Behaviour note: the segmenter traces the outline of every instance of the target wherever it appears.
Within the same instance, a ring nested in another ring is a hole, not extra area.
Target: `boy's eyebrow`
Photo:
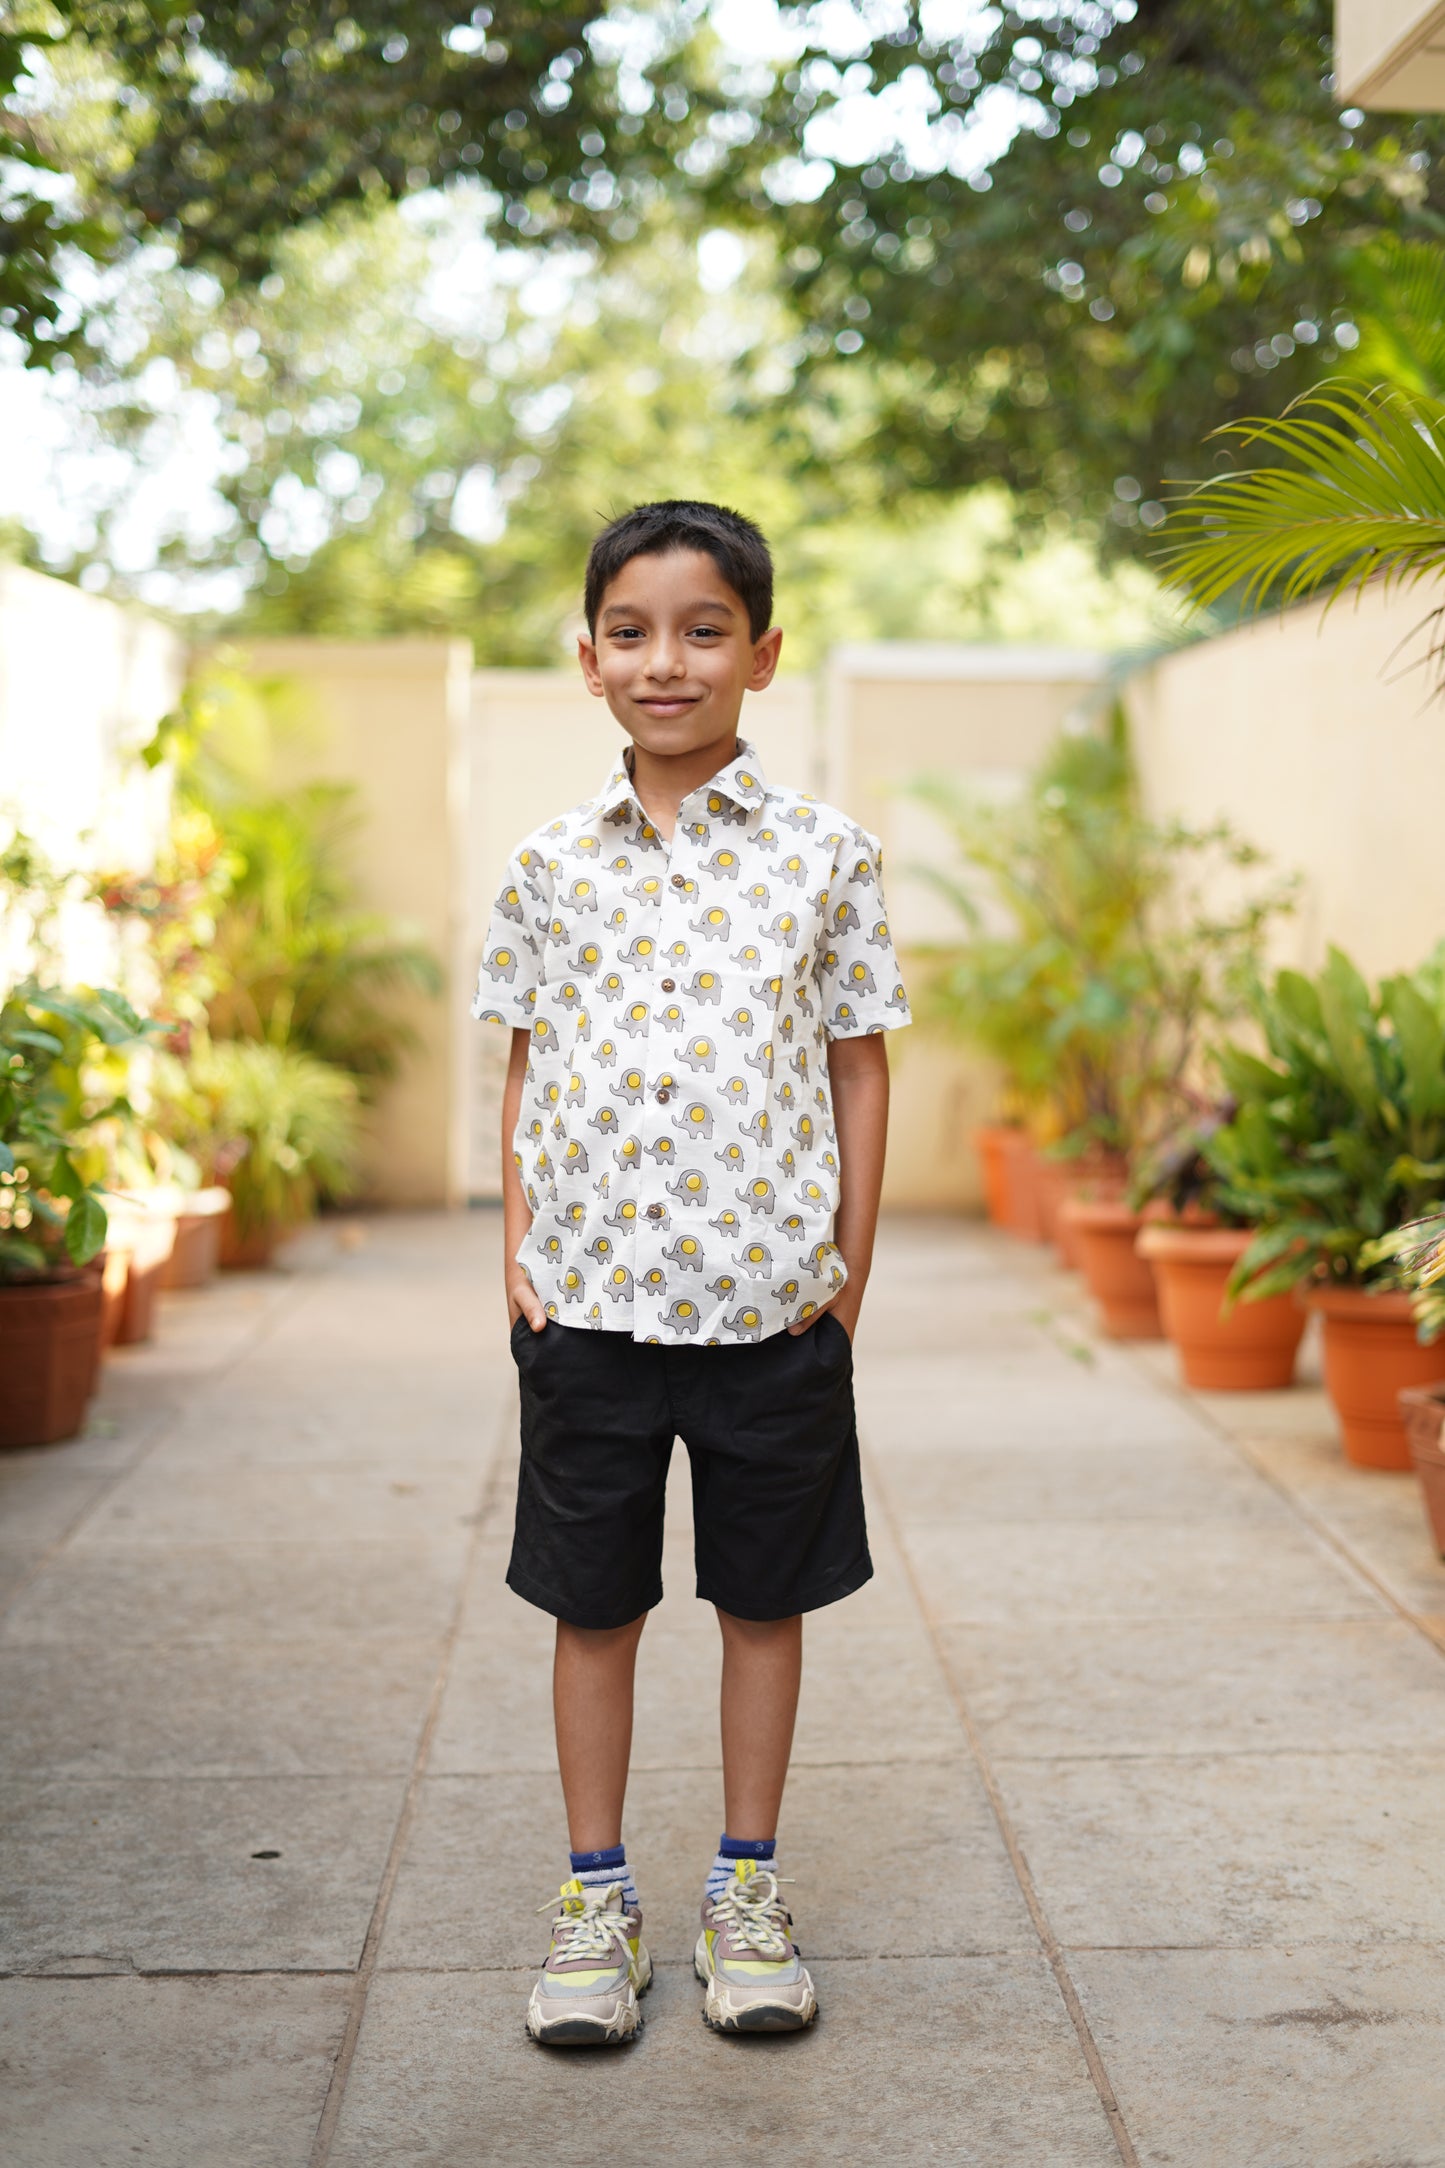
[[[703,612],[710,612],[731,618],[738,614],[726,601],[719,598],[701,598],[689,605],[683,614],[688,615]],[[604,624],[616,619],[635,617],[644,613],[639,607],[625,602],[608,603],[603,609],[599,621]]]

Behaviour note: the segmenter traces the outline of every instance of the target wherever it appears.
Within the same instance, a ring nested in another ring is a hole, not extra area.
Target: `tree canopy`
[[[995,475],[1031,499],[1128,528],[1160,521],[1163,481],[1198,472],[1205,435],[1240,414],[1280,410],[1354,348],[1358,311],[1379,301],[1373,271],[1381,238],[1411,231],[1438,245],[1445,208],[1441,122],[1339,111],[1334,101],[1329,0],[1142,0],[1138,7],[1116,4],[979,9],[951,39],[926,36],[927,8],[858,45],[845,62],[808,54],[779,76],[763,118],[777,154],[802,141],[821,153],[839,140],[841,116],[864,94],[879,119],[903,85],[929,121],[861,166],[815,166],[815,200],[789,205],[783,267],[793,302],[815,334],[811,372],[826,387],[842,353],[879,372],[881,447],[910,485],[933,488]],[[980,144],[1001,124],[1017,127],[1010,148],[982,169]],[[755,186],[747,197],[753,216],[772,223],[775,209]]]
[[[719,224],[754,237],[747,276],[767,291],[774,367],[743,371],[717,410],[734,435],[747,424],[825,498],[846,461],[886,474],[892,497],[1001,485],[1025,521],[1071,517],[1126,551],[1162,519],[1166,482],[1200,473],[1210,432],[1246,414],[1277,413],[1356,352],[1385,353],[1403,265],[1426,297],[1445,222],[1441,121],[1337,111],[1332,84],[1330,0],[1055,0],[951,8],[935,0],[780,9],[769,53],[736,53],[701,0],[648,8],[588,6],[585,0],[510,0],[505,10],[441,0],[244,0],[179,16],[153,0],[0,0],[0,117],[12,154],[0,167],[0,314],[35,362],[71,351],[89,367],[116,368],[100,281],[76,268],[138,260],[148,240],[249,309],[311,234],[356,233],[398,199],[438,190],[469,206],[476,227],[520,246],[586,245],[598,267],[625,265],[665,230],[686,245]],[[254,427],[266,432],[288,364],[256,355]],[[468,355],[437,349],[434,377],[467,376]],[[244,520],[248,486],[239,468],[232,496]],[[402,409],[377,425],[425,427]],[[206,377],[169,342],[188,382]]]

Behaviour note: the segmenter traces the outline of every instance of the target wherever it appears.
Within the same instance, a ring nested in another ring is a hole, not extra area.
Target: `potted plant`
[[[1134,1252],[1139,1220],[1124,1194],[1126,1163],[1176,1109],[1204,1021],[1237,1011],[1270,918],[1290,902],[1290,884],[1261,886],[1253,877],[1260,855],[1221,826],[1199,831],[1151,822],[1140,809],[1122,711],[1116,705],[1104,731],[1061,738],[1016,807],[969,808],[938,785],[923,793],[950,821],[969,876],[934,876],[973,933],[939,990],[959,1029],[994,1052],[1002,1029],[1015,1075],[1028,1080],[1038,1129],[1054,1138],[1031,1175],[1067,1257],[1081,1263],[1111,1334],[1155,1337],[1159,1329],[1152,1273]],[[1234,875],[1237,903],[1224,917],[1204,902],[1222,868]]]
[[[94,1091],[86,1064],[98,1051],[138,1044],[154,1032],[118,993],[71,993],[26,980],[0,1004],[0,1379],[0,1446],[48,1445],[78,1432],[97,1372],[104,1295],[98,1260],[106,1240],[107,1216],[100,1189],[103,1155],[85,1140],[87,1120],[116,1113],[118,1101]]]
[[[230,1208],[222,1223],[221,1262],[234,1269],[268,1266],[280,1240],[312,1214],[320,1197],[342,1198],[355,1190],[360,1142],[358,1089],[352,1077],[297,1050],[239,1041],[194,1044],[187,1063],[164,1063],[156,1091],[168,1129],[229,1192]]]
[[[1233,1101],[1201,1106],[1194,1118],[1161,1143],[1139,1171],[1131,1195],[1146,1220],[1136,1239],[1136,1251],[1154,1272],[1163,1331],[1176,1350],[1184,1383],[1199,1391],[1256,1391],[1290,1386],[1307,1315],[1291,1291],[1250,1303],[1239,1303],[1228,1293],[1232,1275],[1254,1238],[1254,1228],[1233,1218],[1208,1155],[1211,1140],[1236,1112]]]
[[[1230,1293],[1256,1302],[1296,1288],[1323,1321],[1326,1380],[1349,1459],[1362,1466],[1407,1470],[1410,1451],[1397,1404],[1400,1390],[1438,1378],[1442,1359],[1420,1340],[1411,1300],[1409,1271],[1391,1238],[1438,1200],[1445,1183],[1445,952],[1416,972],[1388,977],[1373,993],[1349,959],[1335,949],[1315,978],[1284,970],[1257,993],[1256,1018],[1266,1042],[1263,1056],[1238,1047],[1220,1049],[1220,1067],[1238,1110],[1206,1146],[1225,1208],[1256,1231],[1230,1278]]]

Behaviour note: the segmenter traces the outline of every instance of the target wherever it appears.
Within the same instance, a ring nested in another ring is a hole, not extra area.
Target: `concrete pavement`
[[[808,1624],[808,1675],[782,1838],[801,1939],[824,2000],[819,2027],[798,2040],[723,2042],[704,2030],[690,1960],[697,1891],[721,1818],[715,1727],[716,1625],[690,1594],[686,1487],[674,1486],[667,1599],[645,1635],[628,1832],[659,1970],[639,2045],[605,2057],[546,2054],[524,2040],[521,2017],[565,1843],[548,1726],[549,1623],[504,1590],[515,1424],[511,1370],[496,1295],[494,1217],[350,1221],[307,1237],[282,1271],[167,1300],[160,1340],[115,1360],[84,1440],[0,1462],[0,1799],[0,2158],[21,2168],[373,2168],[627,2160],[978,2164],[978,2168],[1437,2168],[1445,2159],[1445,1572],[1426,1540],[1412,1481],[1346,1470],[1318,1391],[1205,1403],[1174,1390],[1169,1353],[1098,1346],[1072,1287],[1031,1251],[957,1222],[890,1223],[856,1351],[877,1580]]]

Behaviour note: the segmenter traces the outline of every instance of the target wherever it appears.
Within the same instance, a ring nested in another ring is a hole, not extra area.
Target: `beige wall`
[[[441,639],[358,642],[293,639],[251,642],[240,653],[257,675],[284,678],[304,692],[309,727],[280,753],[279,786],[315,779],[351,781],[358,790],[363,821],[354,849],[354,870],[362,902],[395,918],[408,934],[427,943],[442,964],[447,985],[441,999],[412,999],[409,1013],[422,1043],[376,1108],[369,1157],[369,1191],[379,1200],[399,1206],[459,1202],[464,1195],[469,1023],[465,1013],[468,967],[465,916],[469,738],[470,648],[467,642]]]
[[[1221,816],[1280,864],[1305,876],[1300,911],[1281,937],[1281,958],[1313,966],[1330,940],[1346,948],[1369,974],[1414,964],[1445,935],[1445,853],[1440,836],[1445,797],[1445,701],[1431,697],[1428,674],[1404,667],[1421,644],[1396,652],[1433,601],[1426,591],[1391,599],[1373,587],[1357,607],[1301,608],[1177,652],[1129,680],[1126,697],[1146,801],[1154,812],[1202,824]]]
[[[164,772],[147,770],[134,756],[178,697],[186,660],[182,642],[157,620],[28,569],[0,566],[0,816],[16,820],[61,867],[148,869],[165,826],[170,789]],[[76,905],[67,912],[60,949],[66,974],[90,983],[110,977],[114,963],[113,931],[99,911]],[[19,972],[29,960],[7,951],[0,933],[0,971]]]
[[[931,812],[908,796],[908,786],[921,778],[944,778],[974,797],[1001,802],[1014,795],[1065,723],[1085,723],[1098,709],[1108,659],[1083,650],[880,642],[834,650],[827,672],[823,793],[881,838],[889,918],[915,1008],[928,965],[927,947],[957,938],[958,918],[916,868],[949,865],[954,857],[947,830]],[[969,1132],[992,1111],[996,1083],[983,1061],[921,1021],[888,1039],[893,1092],[884,1205],[911,1210],[978,1210],[982,1190]]]
[[[1445,4],[1440,0],[1336,0],[1335,35],[1336,96],[1342,105],[1358,104],[1369,109],[1429,111],[1445,110]]]

